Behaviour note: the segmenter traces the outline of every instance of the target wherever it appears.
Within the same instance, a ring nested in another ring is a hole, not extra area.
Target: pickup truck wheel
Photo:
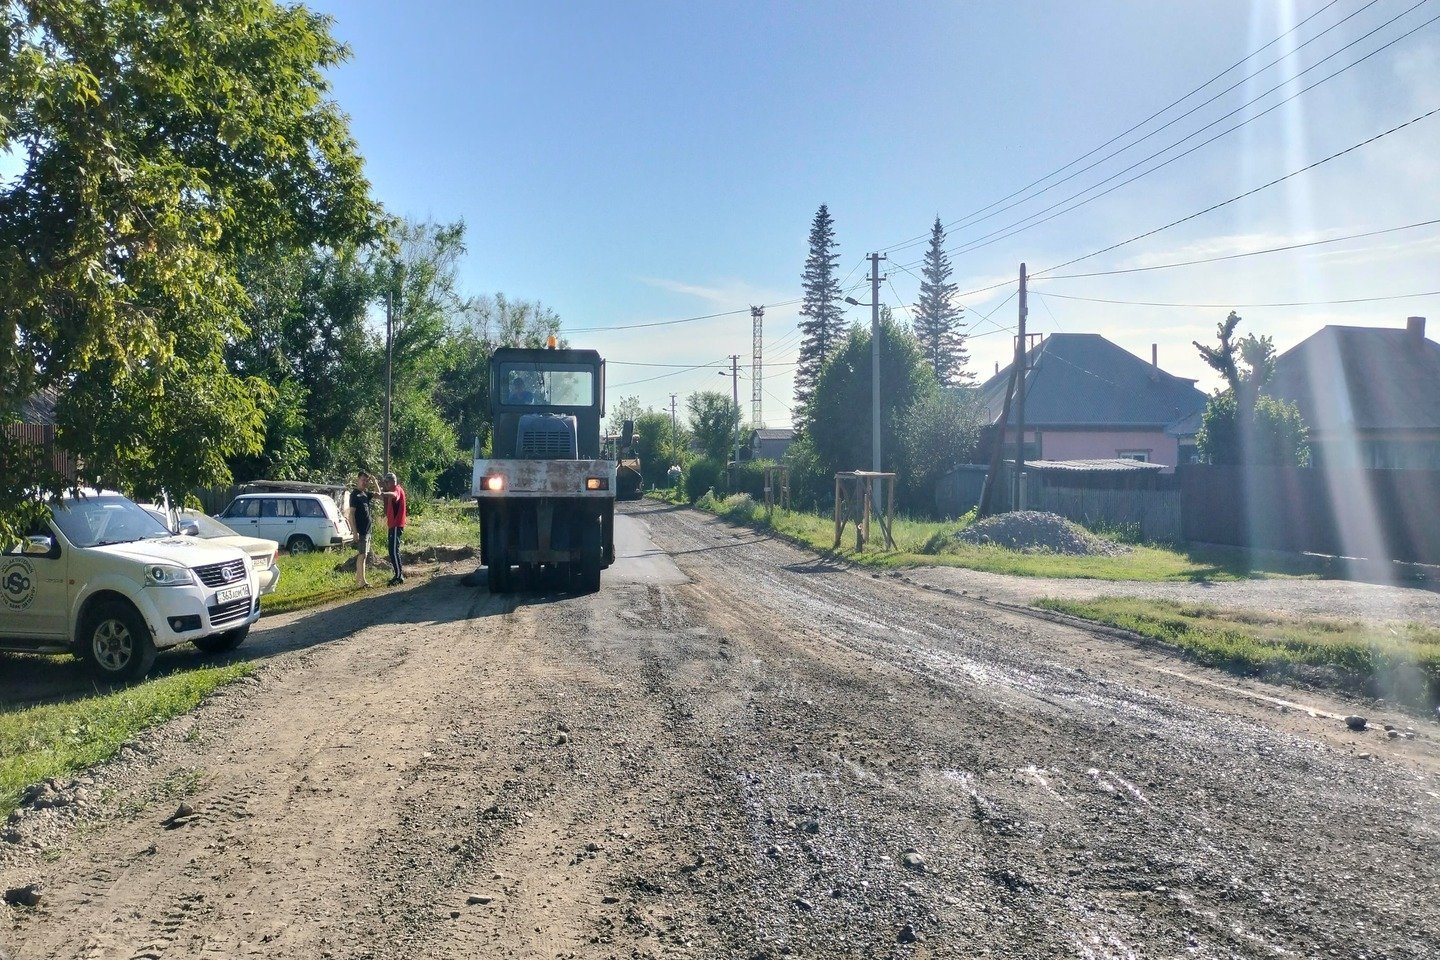
[[[301,535],[297,535],[290,538],[287,544],[287,550],[293,556],[303,554],[307,554],[313,551],[314,545],[308,536]]]
[[[249,625],[228,631],[203,637],[196,638],[191,641],[193,645],[203,652],[213,654],[227,652],[235,649],[247,638],[250,629]]]
[[[88,616],[81,632],[80,653],[98,677],[107,682],[129,682],[143,677],[153,665],[157,652],[149,629],[135,610],[126,603],[109,602],[100,605]]]

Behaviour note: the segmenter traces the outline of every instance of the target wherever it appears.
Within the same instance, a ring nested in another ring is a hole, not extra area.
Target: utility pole
[[[880,376],[879,284],[883,278],[879,275],[879,262],[887,258],[878,252],[868,255],[871,265],[872,353],[872,470],[877,473],[882,471],[881,453]]]
[[[1010,368],[1000,416],[992,435],[992,448],[989,468],[986,473],[978,506],[978,516],[982,519],[991,515],[996,486],[996,478],[1003,460],[1003,450],[1013,398],[1016,392],[1016,384],[1024,361],[1023,340],[1017,336],[1013,359]],[[1024,276],[1024,265],[1020,271]]]
[[[679,463],[679,454],[677,416],[676,409],[677,395],[673,392],[670,396],[670,408],[672,425],[671,444],[671,456],[675,463]]]
[[[1017,448],[1012,509],[1019,510],[1023,508],[1023,476],[1025,464],[1024,442],[1025,426],[1025,398],[1028,375],[1028,342],[1026,334],[1027,306],[1027,280],[1026,265],[1021,263],[1019,270],[1017,362],[1019,366],[1017,386]]]
[[[736,421],[734,429],[734,461],[739,461],[740,437],[740,422],[741,416],[738,398],[738,365],[739,355],[731,355],[732,367],[731,375],[732,381],[732,396]]]
[[[764,306],[752,306],[751,311],[753,324],[752,347],[752,426],[756,428],[763,427],[762,374],[763,323]]]
[[[393,293],[387,289],[386,296],[386,337],[385,360],[385,389],[383,455],[383,473],[391,473],[391,435],[392,413],[392,376],[393,354]]]

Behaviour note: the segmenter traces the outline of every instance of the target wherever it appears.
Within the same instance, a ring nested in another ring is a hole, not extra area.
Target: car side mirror
[[[182,536],[198,537],[200,532],[198,523],[194,521],[188,521],[181,525],[178,530],[178,534]]]
[[[43,535],[26,536],[22,551],[23,555],[46,556],[52,553],[55,545],[52,537]]]

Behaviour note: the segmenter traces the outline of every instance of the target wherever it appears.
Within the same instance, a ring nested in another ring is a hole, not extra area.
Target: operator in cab
[[[509,405],[532,405],[536,403],[535,395],[526,388],[522,378],[518,375],[512,375],[509,382],[509,387],[505,403]]]

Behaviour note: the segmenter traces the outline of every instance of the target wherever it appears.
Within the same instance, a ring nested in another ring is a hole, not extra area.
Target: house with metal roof
[[[1269,395],[1295,403],[1308,430],[1312,461],[1318,465],[1382,468],[1440,469],[1440,344],[1426,338],[1424,317],[1409,317],[1405,328],[1380,328],[1328,325],[1276,358],[1276,371],[1265,391]]]
[[[1125,459],[1161,465],[1167,471],[1194,458],[1195,437],[1207,399],[1191,379],[1178,377],[1159,369],[1155,347],[1149,364],[1100,335],[1056,333],[1027,351],[1023,382],[1025,417],[1025,455],[1027,460],[1063,461]],[[1007,366],[980,387],[989,422],[998,423],[1011,371]],[[1012,459],[1016,443],[1014,406],[1004,441]]]

